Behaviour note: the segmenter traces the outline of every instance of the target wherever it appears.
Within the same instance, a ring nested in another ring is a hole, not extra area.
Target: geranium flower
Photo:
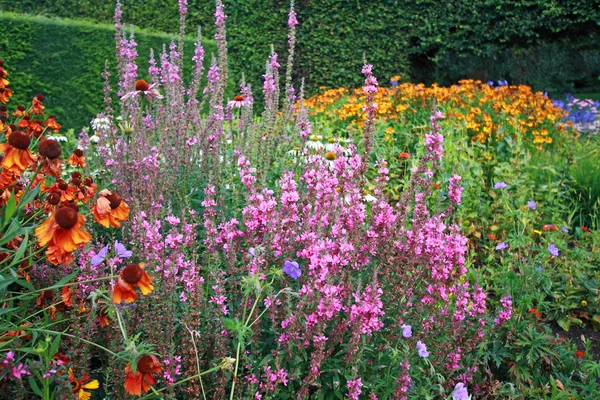
[[[401,326],[402,330],[402,336],[405,338],[410,338],[412,335],[412,329],[411,325],[403,325]]]
[[[20,130],[16,130],[8,136],[7,142],[0,144],[0,153],[4,153],[1,165],[4,168],[15,173],[21,173],[28,167],[35,164],[37,160],[35,156],[29,151],[29,146],[31,142],[30,136],[26,133]]]
[[[122,101],[130,99],[135,98],[140,95],[145,97],[148,101],[152,101],[153,98],[160,99],[164,98],[156,88],[156,84],[149,84],[144,80],[138,80],[135,84],[135,91],[130,92],[121,97]]]
[[[51,246],[56,246],[63,252],[69,253],[77,249],[80,245],[88,242],[92,239],[91,235],[84,230],[85,218],[72,207],[66,206],[59,209],[54,213],[40,226],[35,229],[35,234],[38,240],[40,246],[50,245]]]
[[[429,353],[425,344],[419,340],[416,345],[419,357],[426,358],[429,356]]]
[[[496,182],[493,188],[496,189],[505,189],[509,186],[504,182]]]
[[[115,247],[115,251],[118,257],[121,258],[127,258],[131,257],[132,253],[132,251],[131,250],[127,250],[125,246],[121,243],[119,241],[115,241],[114,245]]]
[[[106,258],[109,249],[109,245],[107,245],[101,249],[100,250],[96,255],[92,257],[91,262],[91,267],[95,267],[102,263]]]
[[[299,264],[297,262],[293,261],[286,260],[284,264],[284,266],[283,271],[293,279],[297,279],[301,276],[302,272],[299,268]]]
[[[81,149],[77,148],[78,149],[75,149],[72,155],[67,159],[67,163],[73,166],[77,166],[83,168],[87,167],[86,166],[85,157],[83,156],[83,152]]]
[[[162,371],[162,367],[156,356],[152,355],[145,355],[138,360],[137,364],[136,373],[134,374],[131,368],[131,364],[128,364],[125,369],[126,375],[124,386],[128,394],[140,396],[142,391],[142,390],[146,393],[150,391],[152,385],[156,384],[153,374]]]
[[[130,264],[121,270],[119,277],[113,291],[113,303],[119,304],[123,301],[127,303],[131,303],[135,301],[137,297],[134,287],[138,286],[144,295],[151,293],[154,288],[151,284],[152,278],[143,269],[145,265],[143,262],[139,264]]]
[[[452,399],[455,400],[469,400],[469,395],[466,387],[463,382],[458,382],[460,383],[457,383],[454,390],[452,394]]]
[[[117,193],[111,193],[109,190],[105,189],[99,193],[100,196],[96,202],[96,206],[92,207],[92,212],[96,222],[107,228],[110,226],[116,228],[120,227],[120,222],[128,219],[130,208]]]
[[[559,250],[554,244],[550,244],[548,247],[548,250],[551,255],[555,257],[558,257],[559,255]]]
[[[498,251],[503,250],[509,247],[505,242],[502,242],[498,244],[494,249]]]
[[[73,394],[76,395],[78,400],[88,400],[91,398],[91,394],[83,389],[92,390],[99,388],[99,384],[98,380],[93,380],[86,383],[89,378],[89,374],[86,373],[82,379],[76,379],[74,375],[73,371],[70,367],[68,372],[71,383],[72,389]]]
[[[532,200],[529,200],[527,203],[528,207],[532,210],[536,210],[537,206],[536,202]]]

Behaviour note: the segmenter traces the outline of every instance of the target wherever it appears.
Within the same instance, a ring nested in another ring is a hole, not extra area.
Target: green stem
[[[99,348],[116,357],[116,353],[102,346],[95,343],[79,337],[69,334],[62,332],[53,331],[45,329],[40,329],[24,327],[19,328],[22,330],[30,331],[34,331],[48,333],[60,335],[72,338],[81,341],[85,343],[96,347]]]
[[[115,313],[116,313],[119,326],[120,329],[124,339],[126,342],[128,339],[127,334],[122,320],[120,311],[117,309],[115,309]]]
[[[39,293],[47,290],[51,290],[68,286],[73,286],[81,284],[113,279],[118,278],[118,276],[109,276],[107,277],[97,278],[89,280],[84,281],[80,281],[69,283],[62,285],[55,285],[42,289],[37,290],[33,292],[23,294],[19,296],[11,297],[10,300],[14,300],[30,296],[32,294]]]

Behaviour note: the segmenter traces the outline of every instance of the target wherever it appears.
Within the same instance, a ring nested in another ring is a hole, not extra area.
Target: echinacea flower
[[[0,144],[0,153],[5,153],[1,163],[2,168],[17,173],[23,172],[28,167],[35,164],[37,160],[35,156],[29,151],[29,146],[31,142],[30,136],[26,133],[20,130],[14,130],[8,137],[7,142]]]
[[[283,271],[293,279],[297,280],[300,276],[301,276],[302,272],[299,268],[299,264],[297,262],[293,261],[286,260],[284,264],[284,266]]]
[[[85,382],[89,379],[89,374],[86,373],[83,378],[79,379],[75,378],[73,371],[70,367],[68,372],[73,394],[76,395],[78,400],[89,400],[91,397],[91,393],[83,389],[92,390],[99,389],[99,384],[98,380],[93,380],[89,382]]]
[[[123,301],[126,303],[131,303],[135,301],[137,297],[134,287],[138,286],[144,295],[151,293],[154,288],[151,284],[152,278],[143,269],[146,263],[141,263],[137,264],[130,264],[123,268],[120,273],[116,284],[113,290],[113,295],[112,297],[113,303],[119,304]]]
[[[457,383],[452,394],[452,399],[455,400],[469,400],[469,395],[466,387],[463,382],[458,382],[460,383]]]
[[[153,374],[162,371],[162,367],[156,356],[151,355],[142,356],[137,362],[135,375],[131,368],[131,364],[128,364],[125,369],[126,375],[124,386],[128,394],[140,396],[142,391],[142,390],[146,393],[150,391],[152,385],[156,384]]]
[[[128,205],[122,199],[118,194],[109,192],[109,190],[105,189],[99,193],[99,197],[96,203],[96,206],[92,207],[92,211],[95,221],[101,225],[108,228],[110,226],[116,228],[120,227],[120,222],[127,220],[130,209]]]
[[[160,93],[156,87],[156,84],[149,84],[144,80],[138,80],[135,84],[135,90],[126,94],[120,98],[124,101],[125,100],[135,98],[138,96],[144,96],[148,101],[152,101],[153,98],[160,99],[164,98]]]
[[[35,229],[35,234],[38,240],[40,246],[50,245],[58,247],[62,252],[69,253],[78,248],[79,246],[88,242],[92,239],[91,235],[84,230],[85,218],[73,207],[66,206],[60,208],[46,219],[43,224]]]
[[[242,95],[236,95],[233,100],[228,102],[228,107],[231,108],[240,108],[243,106],[249,105],[251,103]]]

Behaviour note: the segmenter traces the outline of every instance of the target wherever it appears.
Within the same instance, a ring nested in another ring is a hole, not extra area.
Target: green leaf
[[[43,398],[44,397],[42,391],[39,387],[37,382],[34,376],[30,376],[29,379],[29,383],[31,387],[35,394]]]
[[[4,218],[3,227],[7,225],[11,220],[16,210],[16,202],[15,197],[16,197],[14,193],[13,192],[11,196],[9,199],[6,204],[6,206],[4,212]]]

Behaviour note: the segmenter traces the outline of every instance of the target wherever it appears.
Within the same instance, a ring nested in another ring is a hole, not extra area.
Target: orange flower
[[[60,130],[61,126],[56,120],[56,117],[52,115],[48,117],[44,124],[50,129],[51,129],[57,132]]]
[[[36,163],[36,157],[30,152],[29,147],[31,139],[24,131],[16,130],[9,135],[7,142],[0,144],[0,153],[4,153],[1,165],[3,168],[16,173],[21,173],[28,167]]]
[[[28,114],[27,113],[25,107],[19,104],[13,114],[14,117],[23,117]]]
[[[32,106],[30,110],[31,115],[32,114],[36,114],[43,115],[43,111],[45,107],[42,105],[42,101],[45,99],[43,95],[39,94],[37,94],[32,100]]]
[[[111,320],[109,316],[109,308],[107,307],[102,307],[100,302],[99,304],[99,308],[98,308],[96,321],[99,323],[100,327],[104,327],[110,325]]]
[[[85,218],[73,208],[67,206],[59,209],[53,214],[40,226],[35,229],[35,234],[38,240],[40,246],[50,245],[49,252],[52,247],[52,252],[55,253],[59,250],[63,253],[70,253],[79,247],[79,245],[87,243],[91,240],[91,235],[82,229],[85,223]]]
[[[48,302],[49,305],[50,304],[52,303],[54,297],[54,293],[50,290],[46,290],[41,292],[40,293],[36,301],[36,305],[40,308],[44,308]]]
[[[9,100],[13,93],[12,90],[6,87],[4,88],[0,88],[0,103],[2,103],[6,104]]]
[[[97,201],[95,207],[92,207],[92,212],[96,222],[107,228],[110,226],[116,228],[120,227],[120,222],[128,219],[130,207],[124,202],[120,196],[115,193],[111,193],[106,188],[99,193],[100,196]]]
[[[42,139],[38,147],[38,151],[42,165],[42,173],[52,176],[56,178],[60,178],[62,173],[61,174],[62,163],[59,157],[63,153],[60,145],[57,141],[49,139]]]
[[[63,302],[68,308],[72,308],[72,300],[73,294],[72,287],[70,286],[64,286],[61,292],[61,298]]]
[[[495,240],[497,239],[495,235],[496,234],[491,233],[489,235],[488,233],[488,238],[491,240]]]
[[[534,314],[537,318],[541,317],[541,315],[537,309],[535,308],[530,308],[528,311],[528,312]]]
[[[402,152],[398,157],[401,159],[408,159],[410,158],[410,154],[407,152]]]
[[[75,149],[72,155],[68,158],[67,163],[73,166],[78,166],[83,168],[87,167],[86,166],[85,158],[83,156],[83,151],[80,149]]]
[[[156,382],[152,374],[162,371],[162,367],[156,356],[152,355],[145,355],[138,360],[137,364],[136,373],[134,374],[131,368],[131,364],[128,364],[125,369],[126,375],[124,386],[128,394],[140,396],[142,391],[148,393],[150,389]]]
[[[121,270],[118,280],[113,290],[113,303],[119,304],[123,301],[127,303],[130,303],[135,301],[137,297],[134,289],[135,285],[139,287],[144,295],[151,293],[154,288],[151,284],[152,279],[143,269],[145,265],[143,262],[139,264],[130,264]]]
[[[69,368],[69,378],[71,382],[72,390],[73,394],[76,395],[78,400],[88,400],[91,398],[91,394],[83,389],[93,390],[99,388],[99,384],[98,380],[93,380],[86,383],[90,376],[86,373],[82,379],[76,379],[71,368]]]

